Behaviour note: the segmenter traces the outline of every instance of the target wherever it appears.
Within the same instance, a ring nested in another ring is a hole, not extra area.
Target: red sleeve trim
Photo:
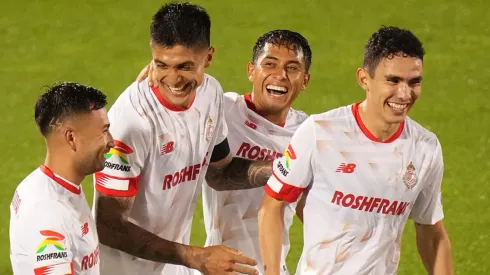
[[[273,174],[275,177],[275,179],[279,181],[282,185],[281,189],[278,193],[273,190],[272,189],[268,184],[264,187],[266,193],[270,196],[278,200],[285,201],[292,203],[296,201],[298,201],[297,200],[304,190],[304,188],[302,188],[294,186],[284,183],[280,180]]]
[[[111,196],[122,197],[131,197],[136,196],[138,190],[139,180],[139,176],[131,178],[118,177],[106,174],[98,171],[95,175],[95,187],[97,191],[105,195]]]
[[[54,274],[73,275],[75,274],[74,270],[74,266],[73,262],[62,263],[45,266],[36,268],[33,270],[35,275],[45,275]]]

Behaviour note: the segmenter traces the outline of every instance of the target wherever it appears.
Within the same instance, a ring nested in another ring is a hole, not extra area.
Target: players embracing
[[[263,186],[271,174],[272,167],[269,162],[256,162],[232,157],[230,151],[224,114],[223,92],[218,80],[203,72],[211,63],[214,51],[210,43],[210,18],[202,7],[188,3],[170,3],[162,7],[153,17],[151,25],[152,77],[154,86],[145,81],[135,82],[122,93],[108,112],[115,147],[109,152],[105,169],[95,174],[96,191],[93,208],[100,241],[100,266],[102,274],[189,274],[192,268],[206,274],[226,274],[233,272],[256,274],[254,267],[256,261],[233,249],[223,246],[198,247],[189,245],[191,224],[196,200],[201,192],[201,186],[205,179],[214,188],[222,190]]]

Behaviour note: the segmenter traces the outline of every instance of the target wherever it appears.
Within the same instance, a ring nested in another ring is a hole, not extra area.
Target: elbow
[[[222,183],[218,180],[207,180],[207,182],[208,186],[217,191],[225,191],[226,189]]]
[[[127,227],[127,223],[128,221],[121,216],[117,215],[98,215],[96,221],[96,225],[99,241],[102,244],[114,248],[119,249],[121,243],[121,238],[128,238],[124,232],[128,232]]]

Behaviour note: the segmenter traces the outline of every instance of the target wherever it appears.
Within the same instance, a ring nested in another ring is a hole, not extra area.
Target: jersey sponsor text
[[[97,248],[91,253],[89,255],[85,255],[82,260],[81,263],[81,268],[82,270],[86,270],[96,266],[99,260],[99,248],[97,245]]]
[[[206,163],[207,153],[205,157],[202,162],[203,163],[199,163],[186,167],[182,168],[180,171],[176,172],[173,174],[169,174],[165,175],[162,190],[165,190],[170,189],[181,183],[193,180],[195,180],[199,174],[202,167],[206,165]]]
[[[341,206],[358,210],[362,211],[382,213],[383,214],[400,215],[404,214],[409,202],[397,201],[391,201],[387,199],[375,197],[358,196],[349,193],[345,194],[343,192],[336,190],[332,198],[331,202]]]
[[[256,145],[254,146],[246,142],[243,142],[239,148],[236,154],[237,157],[246,158],[252,160],[274,160],[274,159],[282,157],[282,154],[271,150],[266,148],[263,148]]]

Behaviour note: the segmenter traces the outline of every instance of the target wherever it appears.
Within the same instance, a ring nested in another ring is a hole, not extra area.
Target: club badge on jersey
[[[206,121],[205,130],[205,140],[208,142],[210,142],[213,135],[214,129],[214,123],[210,116],[208,117]]]
[[[407,190],[409,190],[413,188],[417,183],[417,176],[416,174],[415,167],[411,161],[407,167],[402,179],[403,179],[403,182],[407,188]]]

